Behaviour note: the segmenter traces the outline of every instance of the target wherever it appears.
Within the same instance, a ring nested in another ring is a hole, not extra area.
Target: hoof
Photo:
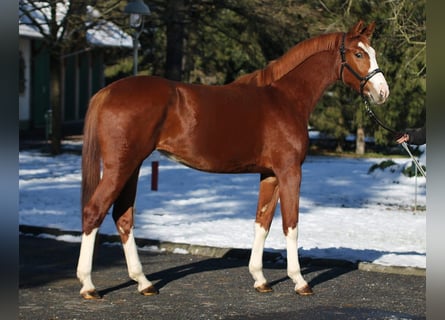
[[[81,295],[84,299],[89,300],[95,300],[102,299],[102,298],[96,290],[90,290],[92,291],[88,291],[81,293]]]
[[[264,284],[263,284],[257,287],[255,287],[255,290],[260,293],[266,293],[273,292],[273,290],[271,286],[267,283],[266,283]]]
[[[151,296],[159,294],[159,291],[153,286],[151,286],[141,291],[140,290],[140,294],[144,295],[145,296]]]
[[[314,293],[310,286],[306,284],[306,285],[301,288],[295,290],[298,295],[305,296],[313,295]]]

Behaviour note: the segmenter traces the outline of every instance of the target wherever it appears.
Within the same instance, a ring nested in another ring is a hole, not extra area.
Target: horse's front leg
[[[287,271],[288,275],[295,284],[295,290],[298,295],[309,295],[313,294],[313,291],[304,279],[301,273],[298,255],[298,246],[297,242],[298,234],[298,224],[299,202],[301,179],[301,166],[299,166],[290,171],[280,174],[279,178],[280,190],[280,200],[282,217],[283,229],[286,238],[287,250]]]
[[[278,199],[279,190],[276,176],[271,176],[261,175],[261,178],[259,190],[259,196],[256,216],[255,225],[254,243],[253,244],[249,265],[249,270],[255,281],[254,288],[259,292],[271,292],[272,290],[263,273],[263,266],[262,261],[265,241],[268,234]]]

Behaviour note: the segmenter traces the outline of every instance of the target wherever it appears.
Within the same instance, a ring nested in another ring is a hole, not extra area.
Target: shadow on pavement
[[[21,235],[19,240],[20,252],[20,267],[19,288],[27,288],[41,286],[62,279],[76,279],[76,268],[80,244],[61,241],[52,239]],[[147,274],[147,278],[154,283],[157,289],[161,289],[170,283],[190,275],[221,270],[227,270],[235,268],[245,268],[245,273],[248,274],[248,260],[244,258],[209,258]],[[108,268],[115,267],[124,273],[127,269],[123,252],[121,245],[97,245],[93,265],[93,272],[98,272]],[[302,260],[302,274],[307,275],[313,272],[318,271],[316,275],[309,281],[309,285],[313,287],[340,276],[353,270],[353,268],[345,268],[308,265]],[[133,280],[128,280],[117,285],[100,290],[99,294],[103,296],[136,284]],[[281,260],[280,262],[264,261],[264,267],[265,273],[269,269],[282,269],[286,275],[286,264]],[[157,253],[142,251],[140,254],[143,260],[150,261],[152,257],[170,253]],[[287,276],[276,279],[270,279],[271,287],[288,280]]]

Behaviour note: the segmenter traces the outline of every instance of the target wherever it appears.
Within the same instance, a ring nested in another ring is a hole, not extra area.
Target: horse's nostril
[[[386,99],[388,97],[389,91],[384,85],[382,85],[379,92],[380,97]]]

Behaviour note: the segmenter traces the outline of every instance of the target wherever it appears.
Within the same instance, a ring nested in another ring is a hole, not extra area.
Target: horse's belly
[[[219,155],[202,155],[198,154],[192,155],[190,153],[184,154],[176,152],[172,152],[162,149],[158,149],[159,152],[173,161],[180,163],[197,170],[216,173],[254,173],[258,172],[260,173],[269,171],[268,169],[255,161],[239,157],[230,157]]]

